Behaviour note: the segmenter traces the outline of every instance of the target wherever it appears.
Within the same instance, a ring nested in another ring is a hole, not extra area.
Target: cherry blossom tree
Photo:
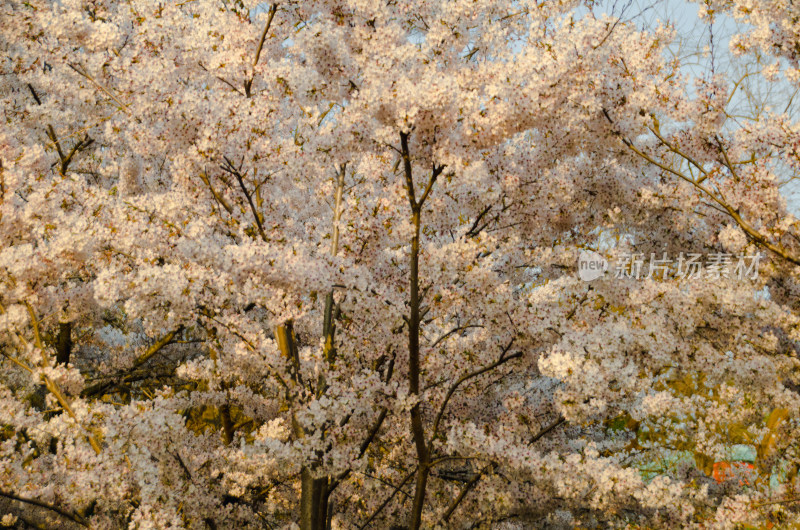
[[[696,63],[687,68],[677,56],[662,74],[648,80],[632,75],[629,81],[658,94],[648,106],[636,101],[627,111],[603,109],[614,134],[632,157],[643,163],[643,170],[657,180],[640,190],[643,200],[657,208],[694,211],[696,223],[686,227],[694,240],[702,239],[731,253],[762,252],[765,259],[758,285],[764,287],[760,294],[784,316],[773,318],[786,323],[796,318],[798,247],[797,222],[781,190],[793,184],[797,171],[797,117],[793,101],[797,90],[797,8],[790,2],[697,2],[701,21],[707,25],[705,55],[711,58],[699,67]],[[734,384],[744,401],[734,407],[739,410],[718,424],[718,434],[724,429],[730,441],[751,444],[757,448],[758,483],[764,484],[762,491],[747,490],[749,497],[721,502],[716,520],[730,524],[772,525],[796,520],[796,465],[793,461],[796,450],[796,350],[794,324],[773,326],[768,318],[756,335],[775,342],[770,346],[756,346],[764,367],[769,366],[772,390],[745,377]],[[735,28],[728,44],[729,70],[714,66],[714,24]],[[698,467],[708,472],[715,457],[707,448],[698,453],[694,442]],[[698,393],[698,382],[683,380],[672,391]],[[733,349],[725,351],[734,363],[750,364]],[[761,409],[749,421],[741,417],[742,411]],[[753,345],[747,334],[737,336],[737,342]],[[753,87],[759,87],[764,98],[758,102]],[[682,85],[690,89],[665,89]],[[724,297],[732,301],[731,290]],[[730,401],[726,413],[733,413]]]
[[[681,65],[663,53],[675,35],[668,26],[643,30],[621,20],[592,14],[590,1],[311,1],[268,4],[249,1],[136,2],[7,0],[0,3],[4,128],[0,133],[0,363],[0,499],[1,523],[69,528],[428,528],[634,525],[661,527],[799,522],[796,504],[798,392],[795,223],[780,195],[778,174],[796,170],[796,125],[790,116],[771,116],[726,129],[724,111],[730,79],[715,76],[689,91]],[[616,259],[630,253],[767,253],[757,278],[610,275],[587,284],[575,275],[577,255],[589,248]],[[742,2],[707,6],[752,18],[754,29],[734,46],[761,46],[796,69],[796,22]],[[758,478],[717,484],[711,468],[733,443],[758,445]],[[693,455],[693,465],[653,465],[680,451]],[[778,48],[765,34],[782,27]]]

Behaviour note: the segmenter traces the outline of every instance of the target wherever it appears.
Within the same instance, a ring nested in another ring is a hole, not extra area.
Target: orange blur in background
[[[755,467],[752,463],[744,461],[738,461],[730,462],[725,461],[713,463],[712,477],[719,483],[739,477],[739,485],[751,484],[748,476],[755,474]]]

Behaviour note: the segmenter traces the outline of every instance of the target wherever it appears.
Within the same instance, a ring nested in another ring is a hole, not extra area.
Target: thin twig
[[[499,464],[491,463],[478,472],[462,489],[457,497],[451,504],[443,515],[441,520],[446,523],[467,495],[477,484],[484,474],[497,468]]]
[[[164,335],[149,347],[134,362],[128,372],[132,371],[142,365],[165,347],[173,343],[175,338],[183,329],[182,325]],[[114,380],[129,374],[117,374],[112,380],[96,384],[86,388],[81,393],[81,397],[88,397],[100,394],[109,388],[115,385]]]
[[[129,114],[128,106],[118,99],[112,92],[101,85],[80,65],[76,66],[68,62],[68,66],[73,70],[91,82],[97,88],[111,98],[118,105],[119,109]]]
[[[438,433],[439,426],[451,398],[461,384],[470,379],[481,375],[511,360],[522,356],[522,352],[516,352],[510,355],[506,356],[505,355],[513,344],[514,340],[513,338],[504,348],[499,359],[493,363],[489,365],[464,375],[459,378],[449,389],[442,404],[433,424],[433,429],[429,443],[431,443]]]
[[[373,513],[367,520],[358,530],[364,530],[391,501],[398,492],[417,472],[417,468],[414,468],[400,483],[398,486],[393,486],[394,490],[389,496]]]
[[[277,3],[275,3],[270,6],[268,18],[258,44],[252,66],[253,70],[251,77],[244,84],[246,96],[251,98],[251,89],[255,76],[255,68],[259,61],[260,57],[266,38],[274,17],[277,10]]]
[[[254,218],[261,238],[264,242],[268,242],[268,239],[264,230],[260,215],[252,199],[252,195],[247,189],[244,182],[244,177],[241,173],[241,168],[236,168],[229,158],[224,157],[225,163],[221,168],[232,175],[236,178],[247,200]]]
[[[690,184],[700,191],[716,203],[735,221],[738,226],[756,242],[780,257],[796,265],[800,265],[800,256],[793,255],[785,249],[771,242],[742,218],[738,211],[711,190],[702,184],[702,181],[693,179],[665,165],[637,148],[633,143],[618,132],[614,132],[626,147],[642,158],[665,171],[670,173]],[[609,122],[614,123],[607,111],[603,109],[602,111]]]

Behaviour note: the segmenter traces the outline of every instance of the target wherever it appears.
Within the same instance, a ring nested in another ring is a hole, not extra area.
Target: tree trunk
[[[57,338],[57,364],[65,364],[69,364],[72,347],[71,331],[72,325],[70,321],[65,323],[59,323],[59,330]]]
[[[304,465],[301,470],[300,530],[324,530],[327,518],[327,506],[328,496],[327,491],[328,477],[314,478],[313,466]],[[275,333],[279,348],[290,364],[290,371],[295,384],[302,385],[302,378],[300,372],[300,365],[295,335],[293,331],[293,322],[289,320],[277,328]],[[295,420],[293,415],[293,426],[296,438],[303,438],[306,433]]]
[[[408,197],[411,210],[414,229],[409,260],[409,301],[408,334],[409,368],[408,380],[409,384],[409,394],[419,397],[421,368],[420,363],[420,317],[421,304],[419,284],[419,261],[421,226],[421,212],[425,201],[443,167],[434,165],[429,181],[418,200],[416,196],[413,179],[411,159],[408,143],[408,133],[401,133],[401,153]],[[426,441],[420,404],[416,403],[410,411],[411,430],[417,454],[418,468],[413,504],[409,517],[408,525],[411,530],[419,530],[430,469],[430,451]]]
[[[409,328],[409,393],[418,396],[420,391],[420,351],[419,344],[420,322],[419,267],[420,209],[416,207],[413,212],[412,219],[415,229],[412,241],[410,264],[410,314],[408,322]],[[419,466],[415,489],[415,494],[411,512],[409,516],[409,529],[416,530],[420,528],[422,511],[424,502],[429,471],[429,453],[425,438],[421,412],[419,402],[412,407],[410,412],[411,426],[412,433],[415,444]]]
[[[315,479],[313,466],[303,466],[301,473],[301,530],[325,530],[330,526],[329,513],[329,501],[330,495],[329,486],[331,478],[326,475]],[[326,296],[323,319],[324,355],[326,362],[332,367],[335,361],[336,353],[334,342],[336,311],[333,288]],[[337,173],[337,180],[330,253],[333,257],[338,253],[339,231],[338,223],[342,212],[341,206],[346,168],[346,164],[342,164]],[[279,327],[279,345],[286,355],[294,359],[296,373],[299,374],[299,360],[290,321],[285,325]],[[323,395],[327,386],[324,374],[318,376],[316,393],[319,398]]]
[[[301,472],[301,530],[325,530],[327,518],[327,503],[328,497],[327,493],[328,477],[314,478],[312,471],[309,467],[304,466]]]

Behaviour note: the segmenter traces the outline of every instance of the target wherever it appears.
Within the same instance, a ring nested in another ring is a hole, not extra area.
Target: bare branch
[[[478,227],[480,222],[487,213],[492,209],[493,205],[489,205],[483,209],[476,218],[469,230],[466,233],[466,237],[474,237],[478,235],[489,223],[484,224],[480,229]]]
[[[443,515],[441,520],[446,523],[467,495],[477,484],[485,473],[492,471],[499,466],[495,463],[491,463],[478,472],[462,489],[456,498],[450,505]]]
[[[401,481],[399,485],[393,486],[394,490],[389,496],[372,514],[363,525],[360,526],[359,530],[364,530],[380,513],[391,501],[395,496],[401,489],[414,475],[417,471],[417,468],[415,468]]]
[[[141,366],[166,346],[173,343],[175,336],[179,334],[183,330],[183,326],[179,326],[174,330],[169,332],[163,336],[154,343],[143,353],[135,360],[129,372]],[[96,384],[86,388],[81,392],[81,396],[88,397],[101,394],[115,385],[114,380],[125,376],[123,374],[119,374],[108,381]]]
[[[205,173],[201,173],[200,177],[209,189],[215,199],[229,214],[233,214],[233,209],[227,202],[224,197],[215,190],[208,177]]]
[[[83,66],[70,63],[67,65],[73,70],[91,82],[95,87],[108,96],[117,104],[119,109],[129,114],[128,106],[121,101],[108,89],[101,85],[87,72]]]
[[[439,175],[441,174],[445,167],[444,165],[438,166],[434,164],[429,181],[425,189],[423,194],[418,203],[420,207],[423,205],[432,189]]]
[[[258,44],[252,66],[254,70],[249,80],[245,81],[244,87],[247,98],[251,97],[251,89],[255,76],[255,68],[259,61],[260,57],[266,38],[274,17],[277,10],[277,3],[275,3],[270,6],[268,18]]]
[[[437,339],[431,346],[431,348],[435,348],[438,344],[453,334],[462,331],[472,328],[483,328],[484,326],[477,324],[468,324],[463,326],[459,326],[450,330]]]
[[[701,180],[695,180],[667,166],[640,150],[629,140],[616,131],[614,132],[626,147],[639,156],[657,167],[678,177],[696,188],[722,208],[751,239],[780,257],[796,265],[800,265],[800,256],[796,256],[780,246],[770,242],[766,237],[755,229],[741,217],[738,211],[729,204],[721,197],[703,185]],[[610,123],[614,123],[607,111],[603,109],[604,114]]]
[[[408,133],[402,132],[400,133],[401,143],[401,158],[403,163],[405,180],[406,182],[407,192],[412,211],[416,210],[418,207],[416,200],[412,174],[412,170],[408,142]]]
[[[252,199],[252,194],[248,191],[244,181],[244,175],[241,174],[240,168],[236,168],[232,162],[226,157],[224,157],[225,163],[221,168],[235,177],[241,188],[249,205],[261,238],[264,242],[268,242],[268,239],[264,230],[261,217]]]
[[[69,512],[58,507],[35,499],[30,499],[16,495],[12,493],[0,490],[0,496],[10,500],[28,504],[47,509],[84,527],[88,527],[88,524],[84,518],[74,513]]]
[[[464,375],[457,380],[449,389],[435,419],[433,426],[433,430],[429,444],[434,440],[438,432],[439,426],[450,400],[455,392],[461,384],[468,380],[481,375],[494,369],[511,360],[518,358],[522,356],[522,352],[516,352],[507,356],[505,355],[513,344],[514,339],[512,339],[504,348],[499,359],[493,363],[489,365]]]

